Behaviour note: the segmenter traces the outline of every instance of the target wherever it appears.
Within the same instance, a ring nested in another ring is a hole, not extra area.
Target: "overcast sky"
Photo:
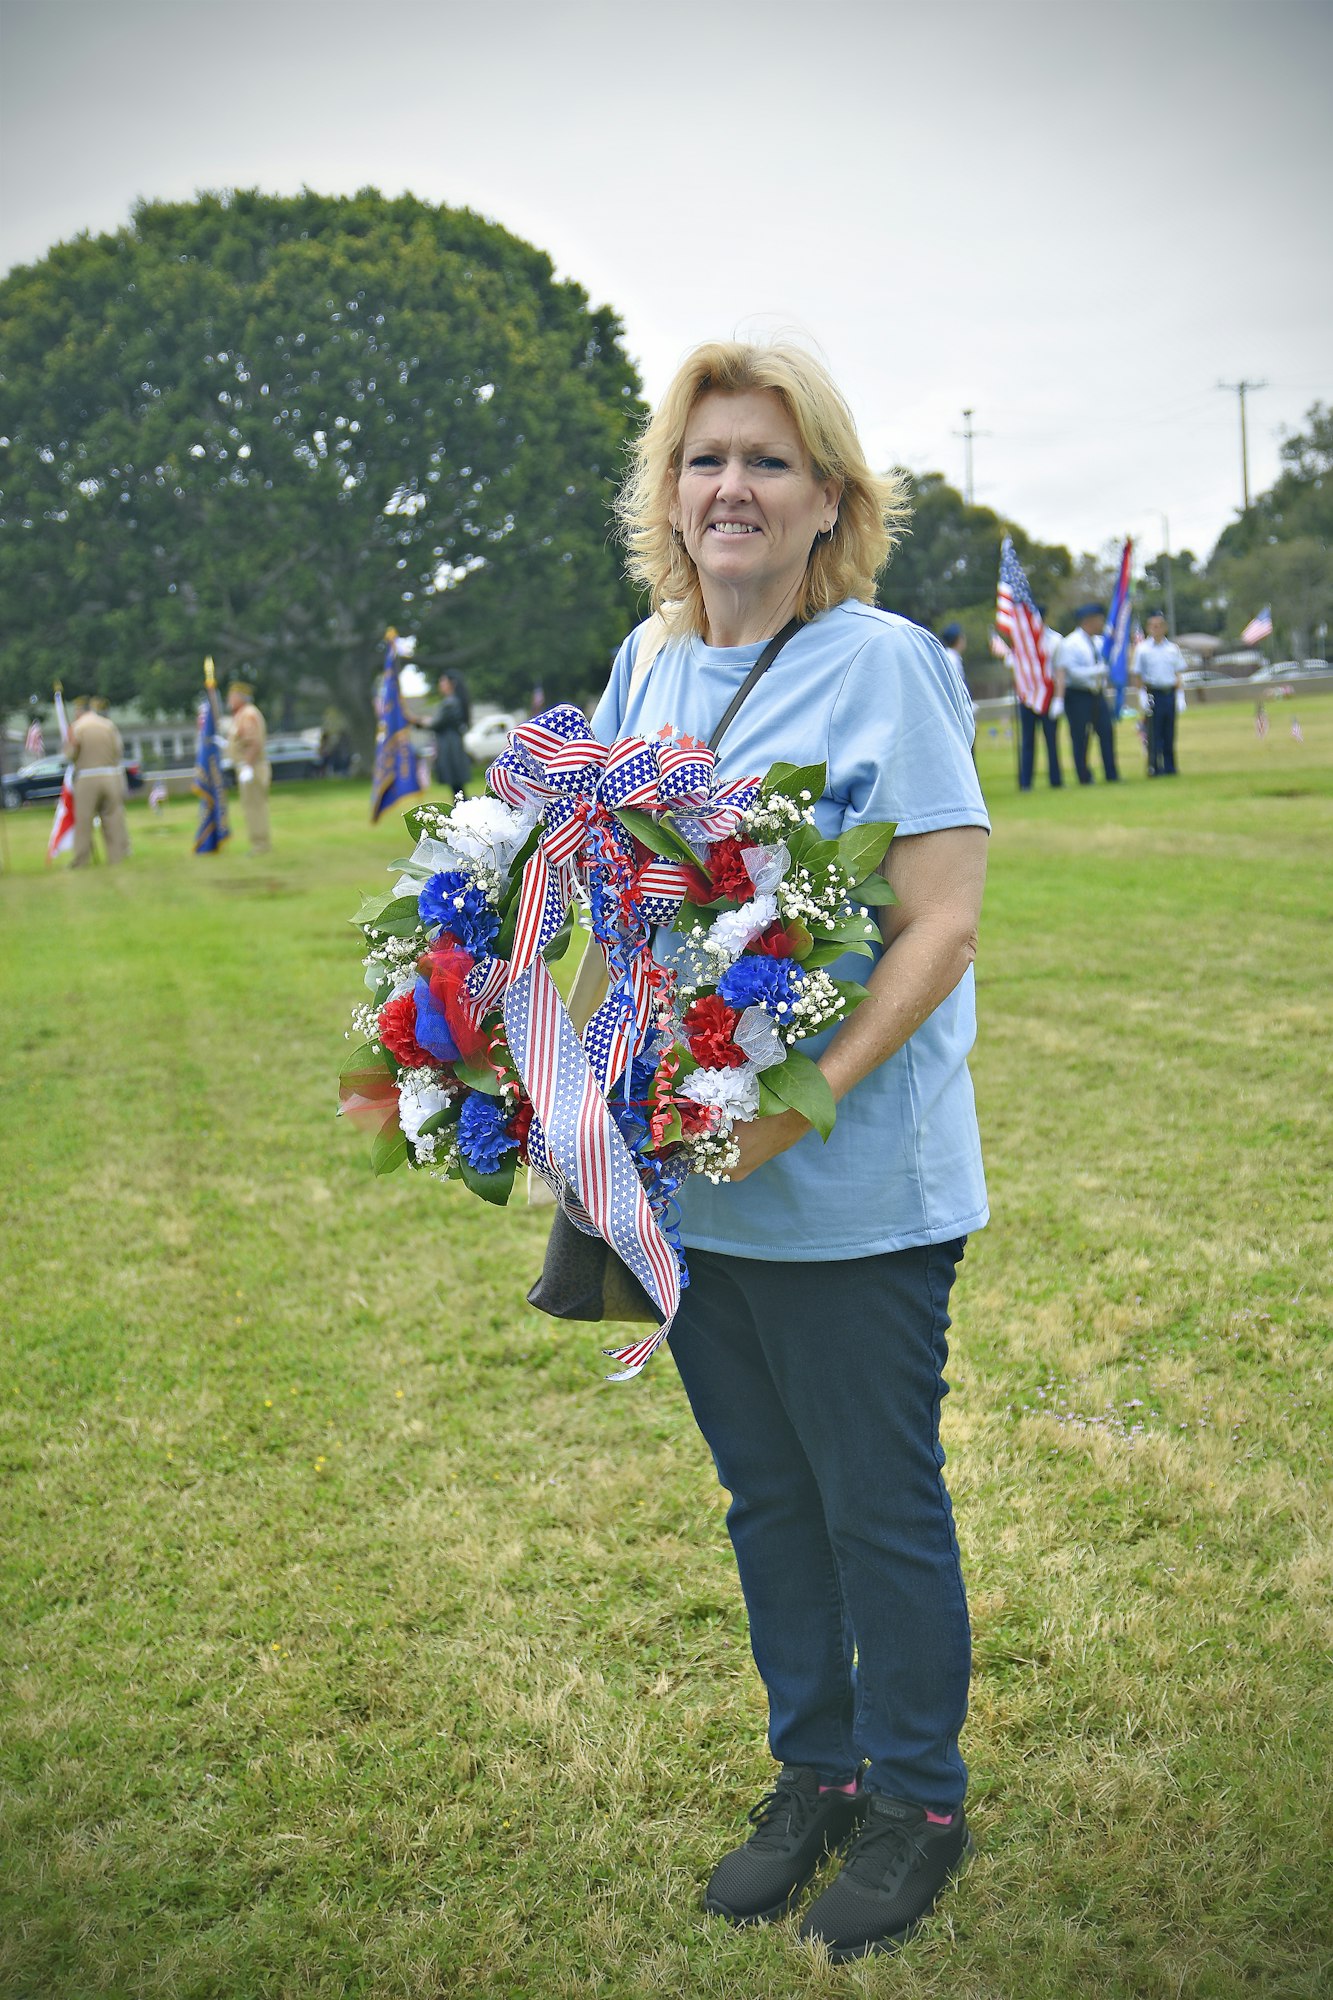
[[[975,495],[1045,538],[1088,549],[1131,531],[1154,553],[1168,513],[1173,544],[1205,553],[1240,501],[1237,397],[1217,381],[1266,380],[1250,401],[1251,488],[1276,476],[1281,429],[1333,394],[1333,264],[1326,250],[1333,160],[1333,0],[789,0],[734,7],[705,0],[123,0],[0,0],[0,269],[39,258],[56,240],[121,226],[136,198],[188,198],[200,188],[402,192],[477,209],[546,249],[560,271],[617,311],[652,398],[693,343],[720,334],[793,330],[821,349],[852,402],[872,459],[964,478],[963,408],[975,410]]]

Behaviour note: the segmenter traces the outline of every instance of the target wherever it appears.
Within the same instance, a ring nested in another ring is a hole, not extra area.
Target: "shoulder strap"
[[[666,624],[660,612],[653,614],[644,627],[640,637],[630,678],[628,694],[631,699],[646,677],[655,659],[662,649],[668,636]]]
[[[785,644],[802,627],[799,618],[793,618],[767,644],[741,686],[735,694],[709,739],[708,747],[715,752],[724,734],[755,686],[772,664]]]

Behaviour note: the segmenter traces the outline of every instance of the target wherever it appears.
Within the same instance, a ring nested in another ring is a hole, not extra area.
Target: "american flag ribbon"
[[[715,787],[711,751],[629,737],[609,748],[593,738],[581,710],[562,704],[518,727],[487,775],[491,791],[513,806],[539,805],[543,832],[521,878],[515,935],[504,992],[504,1020],[511,1055],[535,1110],[527,1145],[532,1166],[552,1185],[574,1225],[603,1239],[631,1270],[663,1316],[660,1327],[623,1349],[607,1350],[619,1381],[635,1377],[670,1331],[681,1292],[679,1260],[652,1208],[632,1152],[610,1114],[606,1097],[654,1031],[659,983],[650,950],[653,926],[673,921],[692,871],[683,863],[654,859],[641,866],[618,810],[681,811],[712,840],[732,831],[759,786],[753,778]],[[589,893],[597,944],[607,958],[612,990],[579,1040],[542,956],[580,883]]]

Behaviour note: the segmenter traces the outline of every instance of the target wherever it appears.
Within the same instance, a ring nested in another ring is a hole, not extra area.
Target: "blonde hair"
[[[653,610],[665,609],[673,629],[702,634],[707,625],[697,569],[669,521],[687,428],[695,404],[705,393],[771,390],[780,397],[795,426],[817,480],[838,480],[842,489],[831,537],[815,541],[795,604],[795,615],[805,620],[850,598],[873,602],[877,577],[888,561],[911,516],[905,481],[898,474],[876,475],[866,462],[849,407],[821,362],[793,345],[716,342],[700,346],[686,359],[635,443],[630,470],[616,501],[616,514],[628,553],[627,572],[631,580],[649,591]]]

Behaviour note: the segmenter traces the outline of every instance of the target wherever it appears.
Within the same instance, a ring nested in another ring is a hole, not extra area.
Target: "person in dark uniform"
[[[435,776],[438,784],[453,793],[455,799],[461,797],[471,776],[471,763],[462,739],[469,720],[469,706],[465,689],[460,677],[443,674],[438,681],[439,703],[427,725],[435,737]]]
[[[1073,758],[1079,783],[1085,785],[1094,782],[1087,755],[1089,730],[1096,732],[1106,782],[1118,781],[1112,714],[1106,698],[1106,666],[1100,642],[1106,619],[1106,605],[1090,601],[1076,611],[1076,628],[1062,640],[1054,655],[1055,700],[1062,701],[1069,726]]]

